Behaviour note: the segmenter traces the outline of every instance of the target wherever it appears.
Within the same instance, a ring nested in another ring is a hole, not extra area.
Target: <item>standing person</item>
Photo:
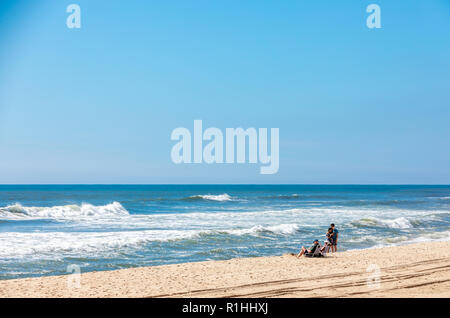
[[[325,253],[328,253],[332,247],[333,245],[333,229],[330,227],[327,232],[326,234],[326,238],[324,246]]]
[[[339,233],[338,229],[336,228],[334,223],[333,223],[329,226],[333,229],[332,242],[332,249],[331,247],[332,252],[337,252],[338,232]]]

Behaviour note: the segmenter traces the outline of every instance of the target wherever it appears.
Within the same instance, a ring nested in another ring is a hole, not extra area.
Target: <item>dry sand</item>
[[[69,275],[61,276],[7,280],[0,281],[0,297],[450,297],[450,242],[435,242],[337,253],[324,258],[305,258],[299,259],[290,255],[267,257],[234,259],[225,261],[212,261],[86,273],[81,275],[80,288],[68,288]],[[379,287],[374,276],[379,268]]]

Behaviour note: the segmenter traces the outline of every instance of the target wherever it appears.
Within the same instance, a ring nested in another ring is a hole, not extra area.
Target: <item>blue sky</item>
[[[407,183],[450,184],[450,4],[447,0],[377,1],[205,1],[81,1],[7,0],[0,3],[0,183]],[[193,119],[202,119],[204,127],[280,128],[280,169],[276,175],[259,175],[259,164],[174,165],[170,158],[172,130],[177,127],[193,128]],[[66,28],[66,7],[72,3],[80,4],[82,28],[78,30]],[[366,6],[372,3],[380,4],[382,29],[366,28]]]

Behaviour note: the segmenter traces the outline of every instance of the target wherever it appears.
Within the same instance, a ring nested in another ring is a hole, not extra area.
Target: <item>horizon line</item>
[[[29,184],[23,183],[0,183],[0,186],[70,186],[131,186],[135,186],[166,185],[268,185],[272,186],[281,185],[306,185],[329,186],[333,185],[340,186],[409,186],[450,186],[450,184],[442,183],[27,183]]]

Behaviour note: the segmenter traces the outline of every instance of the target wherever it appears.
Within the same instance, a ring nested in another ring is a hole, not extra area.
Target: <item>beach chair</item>
[[[321,250],[323,247],[323,245],[322,247],[320,243],[313,253],[309,253],[307,252],[303,255],[306,257],[323,257],[325,256],[323,252],[321,252]]]

